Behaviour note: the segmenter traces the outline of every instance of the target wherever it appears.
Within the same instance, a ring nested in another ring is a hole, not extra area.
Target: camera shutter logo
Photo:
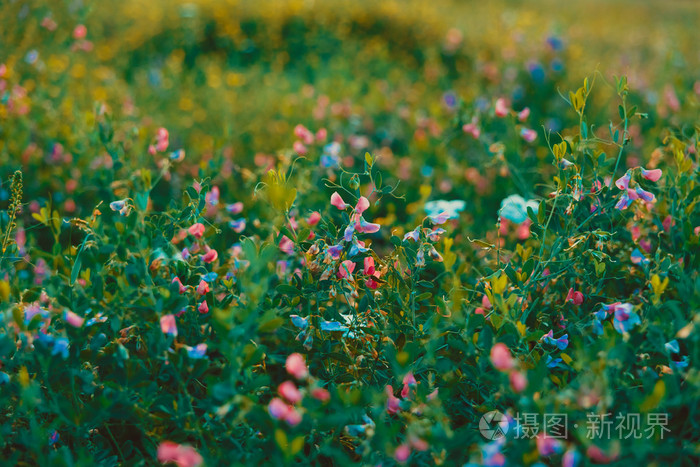
[[[509,423],[506,417],[503,413],[494,410],[487,413],[482,416],[479,423],[479,431],[483,437],[489,440],[496,440],[505,437],[509,429]]]

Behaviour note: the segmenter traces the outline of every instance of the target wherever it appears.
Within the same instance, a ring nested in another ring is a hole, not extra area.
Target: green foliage
[[[641,84],[596,72],[573,86],[575,55],[557,35],[522,57],[488,41],[479,57],[455,29],[445,37],[437,19],[420,5],[410,12],[339,1],[338,11],[285,4],[277,10],[203,1],[150,10],[155,19],[128,1],[109,29],[109,9],[40,4],[24,13],[19,1],[0,8],[22,20],[0,34],[17,48],[0,51],[0,156],[3,172],[0,277],[0,458],[9,465],[151,465],[157,461],[207,465],[300,464],[532,465],[538,463],[676,463],[697,461],[700,276],[699,87],[687,67]],[[486,440],[479,431],[481,416],[495,409],[512,418],[523,414],[567,416],[568,437],[550,442],[521,435],[515,421],[503,441]],[[656,413],[666,415],[666,433],[652,430],[650,436],[589,437],[590,416],[639,414],[645,431]],[[230,109],[247,91],[261,98],[260,108]]]

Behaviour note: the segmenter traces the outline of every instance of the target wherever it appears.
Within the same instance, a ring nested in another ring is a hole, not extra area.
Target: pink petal
[[[368,200],[368,199],[363,196],[358,200],[357,206],[356,204],[355,210],[357,214],[361,214],[369,208],[370,204]]]
[[[175,316],[171,314],[161,316],[160,321],[161,330],[165,334],[169,334],[174,336],[178,335]]]
[[[644,170],[646,169],[642,168],[641,167],[642,177],[653,182],[657,181],[661,178],[662,174],[662,170],[660,169]]]
[[[343,210],[350,206],[346,203],[345,203],[341,196],[336,192],[334,192],[331,196],[331,205],[332,205],[338,209]]]

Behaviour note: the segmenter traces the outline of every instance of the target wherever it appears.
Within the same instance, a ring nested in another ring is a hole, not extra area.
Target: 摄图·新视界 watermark
[[[510,435],[515,439],[532,439],[541,436],[557,439],[564,439],[568,437],[570,430],[585,431],[586,439],[651,439],[657,437],[663,439],[665,433],[670,432],[668,426],[669,418],[667,413],[608,413],[602,414],[588,413],[585,420],[570,421],[568,415],[563,413],[518,413],[512,417],[497,411],[491,411],[481,417],[479,424],[479,430],[485,438],[492,440]]]

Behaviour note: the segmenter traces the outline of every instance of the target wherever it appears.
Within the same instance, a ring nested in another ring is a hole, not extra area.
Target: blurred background
[[[303,121],[325,112],[390,108],[395,102],[440,95],[449,89],[467,99],[493,91],[505,91],[526,72],[545,94],[552,86],[564,88],[598,69],[607,75],[627,73],[632,87],[651,87],[659,81],[673,82],[678,70],[697,69],[700,61],[700,2],[693,0],[597,0],[582,2],[528,1],[397,1],[173,0],[29,1],[9,0],[1,5],[0,63],[26,63],[13,69],[37,75],[31,85],[43,88],[56,107],[45,110],[51,118],[63,118],[63,133],[70,133],[71,108],[76,105],[91,107],[94,101],[104,101],[116,115],[144,115],[174,130],[183,145],[201,150],[213,149],[218,141],[236,141],[243,152],[271,151],[288,143],[290,114]],[[70,34],[76,24],[86,25],[90,50],[76,50]]]

